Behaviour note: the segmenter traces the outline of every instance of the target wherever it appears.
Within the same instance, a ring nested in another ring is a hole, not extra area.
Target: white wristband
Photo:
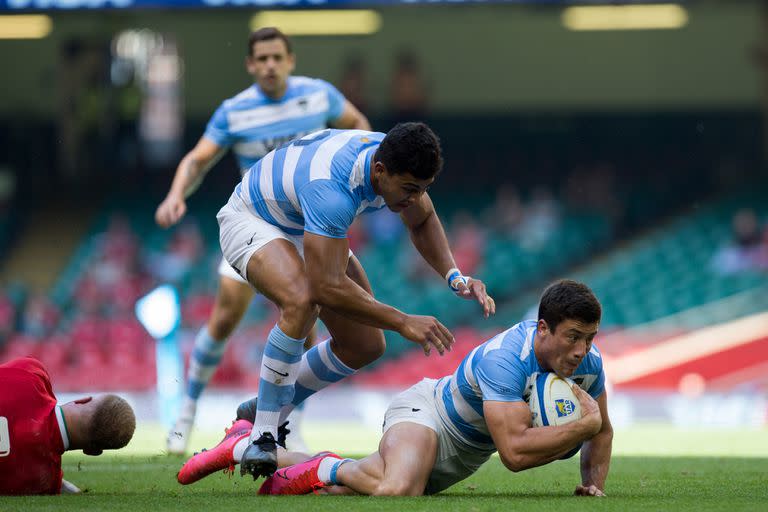
[[[445,278],[448,284],[450,289],[455,293],[459,292],[458,284],[462,283],[466,286],[468,283],[468,278],[462,274],[458,268],[452,268],[446,273]]]

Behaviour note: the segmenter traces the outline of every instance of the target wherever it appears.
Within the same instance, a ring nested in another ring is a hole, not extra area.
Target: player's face
[[[433,182],[434,178],[423,180],[416,178],[409,173],[401,174],[389,174],[382,162],[375,162],[373,171],[375,178],[374,188],[377,194],[382,196],[388,208],[394,212],[400,212],[411,206],[420,200],[422,196]]]
[[[252,55],[247,57],[246,64],[248,72],[252,75],[262,91],[270,97],[279,97],[283,95],[287,86],[287,79],[293,71],[295,66],[295,58],[293,54],[288,52],[285,42],[280,39],[273,39],[254,43]]]
[[[560,322],[556,328],[555,332],[551,331],[545,320],[539,320],[538,331],[541,337],[545,364],[560,377],[571,377],[577,368],[590,351],[594,337],[598,331],[599,323],[586,324],[574,319],[567,319]]]

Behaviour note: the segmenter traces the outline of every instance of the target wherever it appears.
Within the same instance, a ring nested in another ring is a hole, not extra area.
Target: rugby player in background
[[[186,198],[196,190],[207,172],[230,147],[234,151],[242,174],[267,153],[287,142],[327,127],[370,130],[369,121],[337,89],[323,80],[291,75],[295,66],[295,59],[290,40],[276,28],[266,27],[253,32],[248,39],[247,71],[254,77],[255,84],[222,103],[210,119],[204,134],[193,149],[181,160],[167,196],[157,209],[155,217],[158,225],[167,228],[179,222],[186,213]],[[242,318],[254,294],[254,290],[223,258],[219,267],[219,285],[214,307],[208,322],[197,334],[187,374],[186,395],[176,421],[167,438],[167,451],[173,454],[183,454],[186,450],[196,414],[198,399],[218,366],[226,346],[226,341]],[[295,413],[291,418],[292,440],[299,440],[296,449],[302,449],[298,428],[301,422]],[[311,336],[306,345],[313,344]]]

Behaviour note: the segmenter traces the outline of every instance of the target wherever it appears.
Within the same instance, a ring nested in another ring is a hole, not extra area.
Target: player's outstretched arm
[[[447,276],[450,270],[457,267],[441,222],[427,193],[423,193],[417,202],[402,212],[401,217],[408,230],[412,242],[427,263],[435,269],[440,276]],[[467,299],[477,300],[481,307],[486,318],[490,315],[495,314],[495,301],[487,294],[485,285],[480,279],[466,278],[466,283],[462,276],[461,280],[456,281],[457,296]]]
[[[342,113],[339,118],[338,118],[331,123],[332,127],[343,129],[356,129],[370,131],[371,127],[370,123],[366,117],[350,102],[346,99]]]
[[[596,399],[602,419],[602,425],[600,431],[592,438],[585,442],[581,450],[581,470],[582,484],[575,489],[574,494],[582,496],[604,496],[605,483],[609,469],[612,450],[613,429],[608,414],[606,393],[605,391]]]
[[[433,317],[427,316],[408,315],[391,306],[378,301],[345,274],[349,257],[349,247],[347,238],[333,238],[306,232],[304,236],[304,250],[306,269],[313,300],[316,304],[332,309],[338,313],[367,325],[398,332],[404,337],[419,344],[428,356],[433,346],[442,354],[449,349],[455,340],[446,327]]]
[[[601,421],[600,412],[594,400],[586,394],[592,402],[593,408],[580,397],[583,414],[582,418],[566,425],[531,428],[531,414],[528,405],[524,402],[484,401],[483,407],[486,422],[501,459],[507,468],[515,472],[546,464],[560,458],[579,444],[595,435],[600,429]]]
[[[202,181],[206,173],[224,153],[225,149],[206,137],[202,137],[191,151],[187,153],[178,165],[171,187],[166,197],[158,207],[155,217],[157,225],[167,228],[177,223],[186,214],[186,206],[185,199],[195,191]]]

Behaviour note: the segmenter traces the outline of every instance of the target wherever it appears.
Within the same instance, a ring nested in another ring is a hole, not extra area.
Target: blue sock
[[[277,440],[277,429],[281,408],[285,405],[290,404],[294,396],[294,386],[299,370],[303,349],[304,339],[294,339],[284,333],[276,324],[269,335],[262,359],[258,395],[258,407],[251,436],[251,440],[258,438],[263,432],[270,432]]]
[[[190,357],[190,360],[187,377],[187,395],[190,400],[197,401],[203,391],[218,367],[226,347],[226,341],[218,341],[210,336],[207,326],[203,326],[196,337],[193,351]]]
[[[330,385],[339,381],[357,372],[343,363],[331,350],[331,339],[327,339],[313,347],[304,354],[301,360],[301,365],[295,385],[295,393],[289,405],[283,408],[281,419],[286,418],[293,408],[304,402],[308,397]]]

